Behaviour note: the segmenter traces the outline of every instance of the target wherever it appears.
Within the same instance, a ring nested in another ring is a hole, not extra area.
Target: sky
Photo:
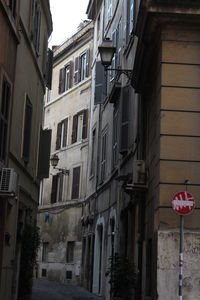
[[[87,19],[86,11],[88,6],[89,0],[50,0],[50,4],[53,21],[53,32],[49,40],[49,46],[62,44],[66,39],[76,32],[78,26],[81,22],[83,20]]]

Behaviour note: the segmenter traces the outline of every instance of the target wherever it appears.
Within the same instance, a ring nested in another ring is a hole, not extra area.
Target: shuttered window
[[[25,107],[24,124],[23,141],[23,148],[22,157],[25,163],[27,163],[29,160],[30,145],[31,139],[31,132],[32,114],[32,105],[27,95],[26,94]]]
[[[77,199],[79,198],[79,194],[80,180],[80,167],[77,167],[73,169],[73,175],[72,190],[72,194],[71,198],[73,199]]]
[[[65,119],[59,123],[58,122],[57,129],[56,146],[56,150],[58,150],[67,146],[67,140],[68,124],[68,118]]]
[[[10,97],[10,86],[6,79],[4,77],[3,79],[2,88],[2,92],[0,106],[0,160],[4,161],[6,157],[7,135],[8,133],[8,125],[9,115]]]
[[[59,76],[59,94],[61,94],[68,90],[72,87],[73,69],[73,63],[71,60],[66,66],[60,69]]]
[[[90,73],[90,50],[89,48],[79,56],[75,58],[75,66],[74,79],[74,83],[77,84],[81,81],[82,81],[88,77]]]
[[[128,151],[129,135],[129,131],[130,105],[130,86],[126,86],[122,88],[120,103],[121,117],[121,122],[120,141],[120,153],[122,154]]]
[[[72,144],[83,139],[87,138],[88,124],[88,109],[84,110],[75,115],[74,114],[73,120],[72,137]]]
[[[62,201],[63,191],[63,178],[64,180],[63,176],[65,176],[61,173],[54,175],[52,179],[52,183],[51,200],[51,204],[55,203],[60,202]]]

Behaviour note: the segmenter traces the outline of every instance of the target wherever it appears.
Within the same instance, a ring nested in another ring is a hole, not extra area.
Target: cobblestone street
[[[101,300],[104,298],[93,295],[83,288],[70,285],[66,285],[51,281],[43,280],[35,280],[34,282],[32,296],[32,300]]]

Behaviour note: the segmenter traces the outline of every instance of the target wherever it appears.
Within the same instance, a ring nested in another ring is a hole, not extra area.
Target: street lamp
[[[59,162],[59,158],[57,154],[53,154],[50,159],[51,164],[53,168],[59,171],[64,175],[69,175],[69,170],[64,168],[57,168],[58,162]]]
[[[113,42],[109,38],[105,38],[103,41],[103,43],[98,47],[100,55],[101,61],[101,62],[106,68],[111,65],[114,54],[116,52],[116,48],[113,46]]]
[[[120,74],[124,74],[129,78],[127,79],[131,79],[132,74],[132,70],[128,69],[123,69],[119,68],[115,69],[111,68],[107,68],[112,64],[112,60],[115,52],[116,52],[116,48],[113,45],[113,43],[111,39],[107,38],[104,38],[102,43],[98,48],[100,55],[102,65],[105,67],[105,71],[116,71],[118,76],[122,75]]]

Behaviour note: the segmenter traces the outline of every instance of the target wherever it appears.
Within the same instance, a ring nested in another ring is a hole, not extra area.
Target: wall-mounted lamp
[[[69,170],[64,168],[57,168],[58,162],[59,162],[59,158],[57,154],[53,154],[50,159],[52,167],[57,170],[61,172],[61,173],[65,175],[69,175]]]
[[[107,38],[104,38],[102,43],[98,48],[100,55],[102,65],[105,67],[105,71],[116,71],[118,76],[122,75],[120,74],[124,74],[129,78],[127,79],[131,79],[132,75],[132,70],[126,69],[116,68],[118,69],[108,68],[112,63],[112,61],[115,51],[116,53],[116,49],[113,45],[113,43],[111,39]]]

